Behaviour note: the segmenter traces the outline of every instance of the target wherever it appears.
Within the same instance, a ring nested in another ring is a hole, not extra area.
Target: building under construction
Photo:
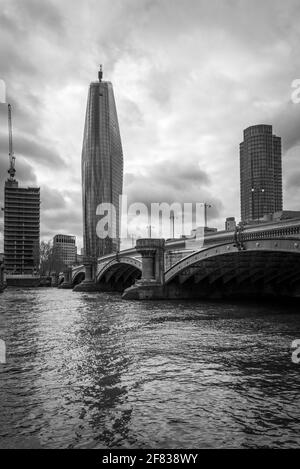
[[[31,277],[35,278],[39,267],[40,220],[40,189],[33,187],[23,188],[18,186],[18,182],[15,178],[15,158],[13,153],[12,138],[11,115],[11,109],[9,104],[8,108],[9,126],[9,144],[10,166],[8,171],[9,177],[5,183],[4,206],[4,262],[7,284],[31,284]]]

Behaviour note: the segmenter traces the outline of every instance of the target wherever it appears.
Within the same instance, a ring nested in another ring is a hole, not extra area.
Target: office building
[[[225,231],[235,231],[236,227],[236,222],[235,217],[227,217],[225,223]]]
[[[77,251],[76,242],[76,238],[75,236],[60,234],[56,234],[53,239],[53,254],[56,261],[67,266],[71,266],[76,264]]]
[[[247,222],[260,219],[267,214],[282,210],[283,203],[282,190],[282,172],[281,149],[281,138],[273,135],[272,125],[255,125],[244,130],[244,140],[240,145],[240,179],[241,201],[241,216],[242,222]]]
[[[90,83],[87,104],[82,154],[82,186],[83,208],[83,238],[84,252],[86,256],[95,258],[116,251],[119,245],[119,236],[120,232],[119,219],[120,210],[119,203],[119,197],[122,193],[123,175],[123,155],[117,114],[112,83],[102,80],[102,68],[98,75],[99,81]],[[103,239],[96,232],[96,228],[101,216],[96,214],[97,208],[102,203],[111,203],[115,210],[116,218],[112,217],[110,224],[111,235]]]

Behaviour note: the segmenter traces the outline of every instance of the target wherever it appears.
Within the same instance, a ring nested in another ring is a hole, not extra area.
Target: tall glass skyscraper
[[[240,145],[240,179],[241,201],[241,219],[245,222],[258,219],[267,214],[282,210],[283,203],[282,188],[282,170],[281,147],[281,138],[273,135],[272,125],[255,125],[244,130],[244,140]]]
[[[84,255],[95,258],[113,252],[117,250],[120,231],[119,220],[120,207],[119,202],[119,197],[122,193],[123,179],[123,154],[117,114],[112,83],[102,80],[102,71],[100,67],[99,81],[90,83],[88,96],[82,154],[82,185],[83,207],[83,229]],[[97,236],[96,229],[100,216],[95,214],[100,203],[110,203],[114,205],[116,212],[116,220],[112,220],[115,236],[103,239]]]

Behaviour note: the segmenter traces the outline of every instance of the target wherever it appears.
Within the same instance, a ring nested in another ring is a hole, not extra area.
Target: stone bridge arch
[[[79,284],[83,281],[85,280],[85,269],[83,268],[84,269],[75,272],[73,276],[72,274],[72,285],[75,286]]]
[[[100,268],[97,273],[96,280],[98,284],[102,284],[106,289],[123,292],[127,288],[131,286],[137,280],[141,278],[142,272],[142,264],[140,260],[135,258],[127,257],[122,257],[118,258],[116,257]]]
[[[58,286],[62,286],[63,284],[67,282],[70,288],[75,286],[81,283],[85,278],[85,267],[82,265],[74,267],[70,267],[63,272],[60,273],[58,277]]]

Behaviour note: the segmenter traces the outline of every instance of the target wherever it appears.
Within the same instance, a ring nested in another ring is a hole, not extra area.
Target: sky
[[[209,225],[223,229],[226,216],[240,217],[239,166],[239,144],[243,138],[243,129],[254,124],[272,124],[274,133],[282,137],[283,155],[284,209],[300,210],[300,105],[291,102],[292,82],[300,77],[300,0],[134,0],[0,0],[0,78],[6,82],[7,98],[13,109],[13,136],[17,171],[16,176],[21,186],[36,185],[41,186],[41,239],[48,240],[58,233],[77,235],[79,249],[82,245],[81,179],[81,152],[87,95],[89,83],[96,80],[99,64],[103,63],[104,79],[113,82],[124,155],[124,190],[129,202],[209,202],[212,206],[208,213]],[[7,107],[0,103],[0,188],[7,177],[8,156]],[[3,190],[0,190],[0,203],[3,207]]]

